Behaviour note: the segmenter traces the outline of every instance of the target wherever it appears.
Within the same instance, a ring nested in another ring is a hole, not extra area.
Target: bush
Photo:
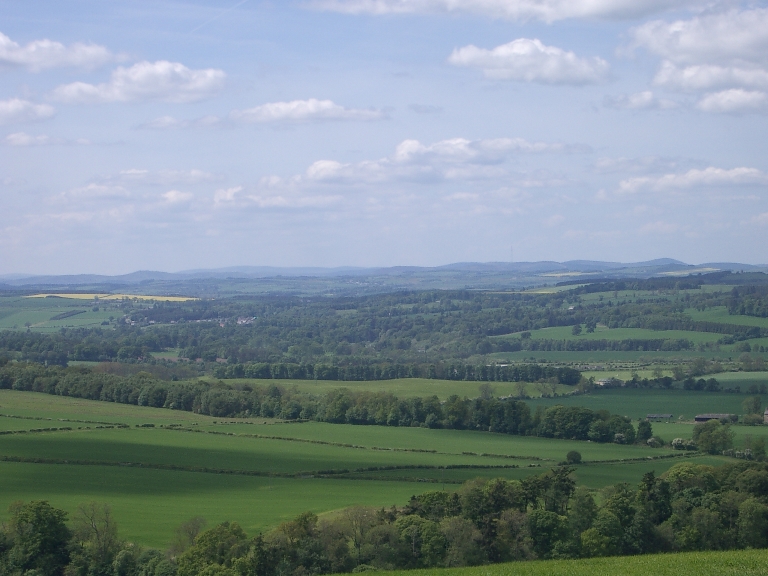
[[[568,452],[566,456],[566,460],[568,464],[577,464],[581,463],[582,459],[581,454],[577,451],[573,450]]]

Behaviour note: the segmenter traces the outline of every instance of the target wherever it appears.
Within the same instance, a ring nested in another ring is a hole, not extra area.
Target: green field
[[[768,328],[768,318],[764,318],[742,315],[730,315],[725,306],[719,306],[700,311],[692,308],[684,310],[693,320],[700,321],[716,322],[735,325],[748,326],[755,326],[763,328]]]
[[[768,550],[740,550],[723,552],[704,552],[572,560],[559,560],[520,562],[466,568],[438,569],[387,572],[395,576],[573,576],[765,576],[768,572]]]
[[[676,419],[692,420],[696,414],[711,412],[741,414],[743,410],[741,405],[745,398],[744,394],[674,390],[644,389],[611,389],[607,390],[597,390],[589,394],[554,398],[531,399],[531,406],[541,405],[548,406],[559,404],[570,406],[584,406],[594,410],[603,409],[635,419],[645,418],[648,413],[672,413]]]
[[[519,478],[544,472],[562,460],[570,449],[581,452],[586,462],[575,470],[578,482],[596,489],[622,480],[634,484],[646,471],[662,472],[689,455],[663,449],[503,435],[484,432],[308,423],[284,423],[267,419],[220,419],[188,413],[6,390],[0,390],[0,431],[12,431],[0,437],[0,511],[17,500],[44,499],[70,512],[83,501],[105,501],[112,505],[123,537],[151,546],[165,547],[176,525],[194,515],[203,515],[211,523],[226,520],[239,521],[249,532],[271,527],[308,509],[321,514],[354,504],[381,506],[402,505],[414,494],[441,487],[454,490],[458,482],[477,477]],[[695,461],[717,464],[728,459],[694,456]],[[32,429],[72,427],[69,431],[36,432]],[[102,423],[125,424],[127,428],[104,428]],[[652,459],[673,453],[674,458]]]
[[[102,302],[98,304],[99,311],[93,311],[94,301],[85,301],[57,298],[0,297],[0,330],[24,330],[28,329],[38,332],[53,332],[65,327],[93,328],[100,326],[102,322],[109,321],[109,317],[119,318],[123,315],[115,305]],[[82,313],[56,320],[51,319],[61,314],[75,311],[82,311]]]

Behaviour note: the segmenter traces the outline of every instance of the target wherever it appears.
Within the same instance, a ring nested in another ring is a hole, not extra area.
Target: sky
[[[718,262],[768,264],[768,2],[683,0],[83,0],[0,0],[0,274],[119,274],[139,270],[173,271],[234,266],[434,266],[448,263],[587,259],[630,262],[670,256],[691,263]]]

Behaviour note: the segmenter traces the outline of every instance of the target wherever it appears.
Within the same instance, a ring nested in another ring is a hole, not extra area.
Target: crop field
[[[26,296],[26,298],[56,298],[80,300],[125,300],[123,299],[150,301],[177,302],[183,302],[198,299],[194,297],[176,296],[148,295],[113,293],[44,293]]]
[[[84,501],[104,501],[112,505],[122,536],[150,546],[166,546],[176,525],[195,515],[203,515],[211,523],[227,520],[239,521],[249,533],[273,526],[309,509],[322,514],[353,504],[380,506],[403,505],[411,495],[431,489],[455,489],[457,483],[476,477],[520,478],[544,472],[564,459],[569,450],[581,451],[585,463],[575,469],[578,482],[595,489],[621,480],[635,484],[646,471],[662,472],[690,455],[663,449],[503,435],[484,432],[282,422],[266,419],[220,419],[183,412],[50,396],[44,394],[1,390],[0,401],[0,512],[15,500],[48,499],[55,506],[71,511]],[[706,463],[726,462],[725,458],[694,456],[694,460]]]
[[[558,560],[519,562],[467,568],[438,569],[387,572],[393,576],[572,576],[707,576],[711,575],[724,576],[765,576],[768,572],[768,550],[741,550],[721,552],[701,552],[571,560]]]

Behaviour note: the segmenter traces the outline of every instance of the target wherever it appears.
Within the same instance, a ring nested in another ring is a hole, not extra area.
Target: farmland
[[[380,506],[399,504],[433,485],[424,481],[442,483],[450,490],[456,483],[479,476],[520,478],[539,473],[560,462],[569,450],[580,450],[586,463],[575,470],[579,482],[595,489],[619,481],[635,482],[649,469],[661,473],[683,457],[648,461],[648,457],[671,454],[669,450],[527,437],[513,437],[485,432],[337,425],[318,423],[289,424],[267,419],[220,419],[189,413],[4,390],[0,394],[0,430],[13,431],[66,427],[72,430],[0,434],[0,489],[2,510],[13,501],[44,498],[69,511],[85,500],[110,501],[124,536],[148,545],[165,546],[176,524],[199,513],[211,521],[236,520],[252,531],[270,527],[308,509],[322,514],[353,503]],[[694,461],[718,463],[727,459],[699,456]],[[123,424],[126,428],[103,428]]]
[[[0,297],[0,462],[0,521],[11,502],[45,499],[73,516],[81,502],[108,502],[123,538],[148,546],[166,549],[178,525],[195,516],[204,516],[209,526],[234,520],[250,535],[269,530],[309,510],[331,525],[349,505],[397,508],[405,515],[410,498],[435,489],[442,494],[465,489],[463,482],[496,478],[537,483],[575,451],[579,454],[569,477],[603,506],[618,483],[634,491],[646,473],[662,474],[677,464],[718,466],[744,462],[722,455],[621,442],[648,413],[673,413],[672,423],[653,423],[653,434],[667,440],[693,437],[692,417],[701,412],[744,413],[743,400],[768,383],[765,361],[768,327],[764,318],[737,313],[732,287],[593,290],[586,284],[525,292],[436,291],[337,298],[279,295],[202,299],[137,297],[117,292],[68,293],[52,298],[38,292]],[[768,426],[733,426],[733,446],[739,450],[768,437]],[[690,389],[697,378],[717,378],[721,392]],[[627,387],[593,388],[591,381],[611,377],[627,381]],[[579,428],[557,427],[578,417],[563,414],[584,415]],[[525,562],[523,570],[556,570]],[[589,410],[545,410],[558,405]],[[521,513],[533,513],[538,506],[525,504]],[[757,305],[747,298],[738,310]]]

